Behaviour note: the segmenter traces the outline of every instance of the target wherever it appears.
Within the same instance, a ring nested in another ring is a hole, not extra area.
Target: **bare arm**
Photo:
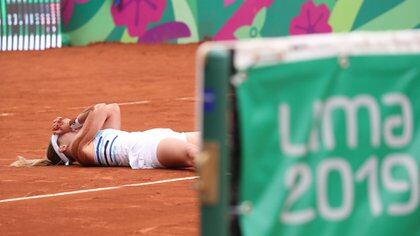
[[[106,129],[108,128],[120,130],[121,128],[121,115],[119,105],[115,103],[111,104],[107,104],[106,106],[107,114],[107,118],[102,126],[102,129]]]
[[[95,106],[101,105],[102,104],[97,104],[87,108],[84,110],[73,119],[58,117],[57,118],[53,120],[52,129],[52,130],[54,134],[63,134],[80,128],[82,126],[90,112],[94,109]],[[79,126],[81,126],[80,127],[76,127]]]
[[[78,115],[77,115],[75,119],[70,119],[66,118],[58,117],[53,121],[52,129],[54,134],[63,134],[71,131],[72,129],[71,125],[76,123],[76,119],[78,125],[74,125],[79,127],[77,129],[81,128],[85,122],[91,111],[93,111],[95,107],[100,107],[104,106],[109,112],[109,116],[103,124],[102,129],[110,128],[117,129],[121,129],[121,119],[120,110],[118,104],[107,104],[101,103],[89,107],[84,110]]]
[[[91,106],[82,111],[79,115],[77,115],[75,119],[71,119],[70,122],[70,124],[74,123],[76,119],[77,120],[78,120],[79,123],[80,121],[80,124],[84,124],[84,121],[85,123],[87,117],[92,110],[93,110],[95,106],[100,105],[102,104],[97,104],[92,106]]]
[[[76,137],[72,144],[71,149],[73,156],[78,157],[78,161],[83,165],[83,159],[86,158],[83,152],[83,148],[93,140],[96,134],[104,125],[106,121],[110,116],[111,112],[107,109],[105,104],[101,104],[99,105],[95,105],[94,109],[90,112],[86,119],[85,123],[81,129],[76,136]]]
[[[88,116],[93,109],[97,107],[101,107],[101,109],[105,109],[107,114],[107,118],[103,124],[102,129],[112,128],[113,129],[118,129],[118,131],[121,127],[121,118],[119,105],[115,103],[111,104],[107,104],[101,103],[102,104],[97,104],[86,109],[75,118],[82,124],[84,124]]]
[[[88,114],[86,118],[83,126],[76,136],[75,140],[73,142],[71,147],[71,151],[74,157],[77,157],[79,163],[84,164],[90,164],[90,162],[85,155],[83,151],[85,146],[92,142],[98,131],[105,128],[111,128],[120,129],[120,112],[118,104],[107,104],[109,105],[101,104],[96,104],[93,108]]]

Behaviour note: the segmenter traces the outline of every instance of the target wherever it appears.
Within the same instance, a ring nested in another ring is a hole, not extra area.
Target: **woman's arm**
[[[72,130],[77,130],[82,127],[91,111],[96,107],[100,107],[104,106],[108,110],[110,115],[103,125],[102,129],[111,128],[116,129],[120,129],[121,125],[121,119],[120,110],[118,104],[107,104],[101,103],[89,107],[84,110],[78,115],[77,115],[75,119],[70,119],[66,118],[58,117],[53,121],[52,129],[54,134],[63,134],[71,131]]]
[[[85,122],[87,117],[92,110],[93,110],[95,106],[104,105],[102,104],[97,104],[92,106],[91,106],[82,111],[79,115],[75,116],[77,117],[73,119],[70,119],[69,124],[70,129],[74,131],[82,127]]]
[[[108,128],[120,130],[121,128],[121,117],[120,108],[118,104],[114,103],[112,104],[107,104],[105,108],[107,111],[107,118],[104,123],[102,127],[102,129],[106,129]]]
[[[76,117],[73,121],[74,124],[76,121],[81,125],[79,128],[84,124],[90,112],[96,107],[101,107],[106,106],[103,108],[107,110],[106,111],[108,116],[104,123],[102,127],[102,129],[112,128],[113,129],[120,129],[121,127],[121,118],[119,105],[115,103],[111,104],[100,103],[90,107],[86,109]]]
[[[72,148],[72,153],[79,157],[84,146],[90,143],[94,138],[96,134],[100,129],[107,128],[120,128],[120,112],[119,108],[117,104],[111,104],[107,105],[103,104],[98,104],[88,113],[87,117],[83,126],[76,136],[75,140],[73,141]]]
[[[53,120],[52,129],[53,133],[56,134],[63,134],[69,132],[73,130],[74,131],[82,127],[88,115],[93,109],[95,106],[100,105],[105,105],[103,104],[97,104],[89,107],[84,110],[73,119],[58,117],[57,118]]]

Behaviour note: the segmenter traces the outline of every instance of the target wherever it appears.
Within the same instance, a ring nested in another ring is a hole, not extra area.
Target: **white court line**
[[[123,106],[133,105],[146,104],[152,103],[152,101],[148,100],[140,100],[142,101],[125,102],[117,103],[118,105]],[[194,101],[195,99],[195,97],[182,97],[180,98],[175,98],[172,100],[183,101]],[[77,110],[86,108],[89,106],[78,106],[76,107],[72,107],[66,108],[69,110]],[[34,111],[37,113],[41,113],[55,111],[59,111],[55,109],[43,109],[45,110]],[[12,116],[16,115],[16,113],[0,113],[0,117]]]
[[[117,104],[121,106],[128,105],[133,105],[142,104],[146,104],[151,103],[151,101],[145,100],[144,101],[140,101],[128,102],[119,103]]]
[[[195,176],[191,177],[177,178],[171,179],[167,179],[155,181],[140,183],[128,184],[116,186],[98,188],[90,189],[80,190],[65,192],[56,193],[52,194],[34,195],[34,196],[23,197],[4,199],[0,200],[0,203],[13,202],[26,200],[37,199],[53,197],[69,195],[84,193],[91,192],[105,191],[119,189],[127,187],[135,187],[151,185],[158,184],[174,182],[180,181],[197,179],[198,177],[199,176]]]
[[[151,103],[152,102],[148,100],[144,100],[142,101],[138,101],[128,102],[116,103],[121,106],[130,105],[147,104]],[[77,107],[73,107],[67,108],[70,110],[76,110],[80,109],[87,108],[87,106],[81,106]]]
[[[197,99],[194,97],[179,97],[181,98],[177,98],[174,100],[181,101],[194,101]]]
[[[0,113],[0,117],[11,116],[15,115],[15,113]]]
[[[121,106],[131,105],[146,104],[151,103],[151,101],[146,100],[141,100],[143,101],[138,101],[128,102],[116,103]],[[56,109],[46,109],[42,110],[34,111],[37,113],[42,113],[46,112],[59,111]],[[86,108],[89,106],[79,106],[77,107],[72,107],[66,108],[69,110],[77,110]],[[16,113],[0,113],[0,117],[12,116],[16,115]]]

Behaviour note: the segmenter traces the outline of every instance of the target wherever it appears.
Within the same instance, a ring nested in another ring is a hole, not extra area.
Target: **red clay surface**
[[[75,116],[83,107],[96,103],[120,103],[122,115],[122,130],[137,131],[158,127],[168,127],[180,131],[191,131],[195,129],[195,52],[198,45],[141,45],[101,44],[87,47],[64,48],[37,52],[0,52],[0,200],[13,198],[135,183],[147,182],[165,179],[188,177],[197,175],[191,170],[133,170],[129,168],[86,168],[77,166],[63,167],[12,168],[8,166],[19,155],[31,158],[43,157],[49,140],[51,120],[57,116]],[[199,231],[199,219],[197,195],[193,188],[194,180],[183,181],[136,187],[129,187],[113,190],[78,194],[39,199],[0,203],[0,235],[197,235]]]

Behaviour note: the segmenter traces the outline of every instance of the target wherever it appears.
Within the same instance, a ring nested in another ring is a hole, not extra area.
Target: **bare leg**
[[[196,156],[197,157],[199,150],[197,146],[188,142],[185,142],[178,139],[172,138],[166,138],[161,140],[158,146],[157,151],[157,158],[161,164],[168,168],[176,168],[193,167]]]
[[[194,144],[194,145],[199,147],[201,143],[200,140],[200,133],[198,132],[185,132],[187,139],[188,142],[192,144]]]

